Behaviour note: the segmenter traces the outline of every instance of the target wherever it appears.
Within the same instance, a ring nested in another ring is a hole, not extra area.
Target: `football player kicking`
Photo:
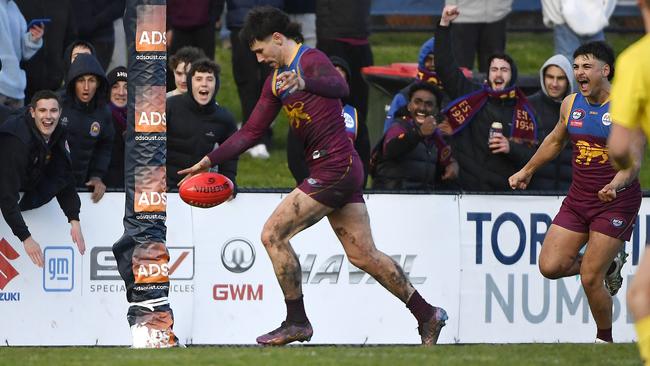
[[[405,304],[417,319],[422,345],[434,345],[447,318],[445,310],[428,304],[412,285],[399,265],[388,256],[376,249],[372,238],[367,209],[362,196],[363,168],[359,157],[346,133],[341,111],[340,99],[348,94],[348,85],[323,52],[302,45],[299,24],[291,23],[285,13],[273,7],[260,7],[251,10],[240,33],[257,57],[258,62],[264,62],[276,70],[266,80],[262,93],[247,123],[220,146],[193,166],[178,173],[192,175],[229,160],[245,151],[261,138],[282,107],[287,113],[292,133],[302,142],[310,174],[301,184],[282,200],[265,224],[262,233],[262,241],[272,262],[276,276],[285,297],[287,315],[280,327],[257,338],[257,342],[264,345],[282,345],[295,341],[307,341],[311,339],[313,331],[304,308],[301,284],[301,268],[297,256],[289,242],[292,237],[316,223],[326,216],[352,264],[368,273]]]

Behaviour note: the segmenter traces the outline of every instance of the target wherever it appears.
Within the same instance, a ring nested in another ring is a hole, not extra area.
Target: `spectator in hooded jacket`
[[[3,70],[0,74],[0,104],[15,109],[23,107],[24,103],[26,83],[26,72],[20,68],[20,63],[31,58],[43,45],[44,26],[36,24],[27,30],[27,24],[17,5],[12,0],[0,0],[0,58],[3,63]]]
[[[0,155],[4,157],[0,161],[0,207],[3,217],[15,236],[24,244],[25,251],[36,266],[43,267],[44,263],[43,254],[39,244],[31,234],[20,212],[42,206],[55,197],[71,225],[70,233],[81,254],[86,250],[79,220],[80,200],[75,188],[68,149],[65,139],[65,132],[59,122],[61,109],[57,94],[50,91],[39,91],[32,99],[30,108],[8,120],[0,126]],[[21,190],[26,193],[19,200],[19,194]]]
[[[575,79],[573,76],[572,65],[566,57],[560,54],[556,54],[547,60],[540,69],[540,78],[541,90],[527,98],[530,103],[536,116],[539,140],[542,141],[555,127],[559,120],[560,114],[560,109],[563,99],[574,90]],[[567,191],[572,183],[572,149],[571,144],[567,144],[557,158],[540,168],[530,182],[529,189]]]
[[[85,54],[79,54],[71,65],[66,84],[61,122],[68,132],[68,140],[71,150],[72,166],[77,186],[86,186],[92,189],[91,199],[96,203],[103,197],[106,187],[103,181],[109,167],[114,136],[114,131],[111,112],[106,104],[106,97],[108,93],[108,84],[103,70],[97,59],[93,55]]]
[[[97,55],[94,46],[89,42],[82,40],[75,40],[68,45],[65,50],[63,54],[63,77],[64,83],[68,80],[68,72],[72,63],[76,58],[80,54],[84,54]],[[64,93],[65,83],[61,88],[61,93]]]
[[[62,85],[64,78],[63,73],[64,67],[63,54],[65,47],[77,37],[77,33],[71,5],[72,0],[45,1],[39,0],[15,0],[26,20],[47,18],[52,20],[46,26],[47,31],[44,35],[43,48],[24,64],[27,77],[26,100],[30,100],[33,94],[40,90],[58,90]]]
[[[442,86],[438,77],[435,71],[435,55],[434,50],[435,38],[433,37],[422,44],[419,52],[418,63],[418,71],[416,75],[416,79],[410,84],[402,89],[394,96],[389,108],[384,124],[384,134],[392,124],[396,112],[407,105],[409,103],[408,94],[411,86],[423,81],[432,84],[442,91]],[[448,101],[443,99],[440,104],[444,107]]]
[[[445,142],[441,133],[437,128],[441,103],[443,96],[439,89],[427,82],[420,82],[410,86],[408,94],[408,104],[399,111],[388,130],[381,139],[381,144],[373,154],[375,169],[373,177],[373,188],[378,189],[405,190],[432,190],[436,188],[436,181],[439,174],[442,180],[454,180],[458,175],[459,168],[457,162],[453,159],[450,146]]]
[[[216,63],[205,58],[194,62],[187,76],[188,92],[181,95],[170,97],[167,102],[167,185],[169,189],[176,188],[182,177],[177,174],[178,171],[200,159],[222,143],[237,130],[234,118],[230,112],[215,102],[215,97],[218,92],[220,68]],[[218,172],[226,176],[236,185],[237,159],[235,158],[217,166]]]
[[[511,190],[507,179],[522,167],[534,153],[537,142],[535,119],[527,99],[521,90],[515,86],[517,78],[517,68],[512,58],[504,54],[495,54],[489,58],[489,66],[486,84],[476,84],[467,79],[459,69],[451,50],[450,23],[461,13],[456,6],[445,6],[435,35],[435,67],[447,94],[453,101],[443,111],[447,120],[438,127],[445,132],[454,135],[449,139],[460,168],[458,183],[464,191],[502,191]],[[489,133],[494,122],[501,122],[502,132]]]
[[[123,66],[119,66],[111,70],[107,75],[107,79],[109,90],[109,101],[108,105],[112,115],[113,128],[115,132],[110,164],[104,180],[105,185],[110,188],[124,188],[124,183],[125,173],[124,169],[125,155],[125,142],[124,137],[126,132],[127,114],[127,69]]]

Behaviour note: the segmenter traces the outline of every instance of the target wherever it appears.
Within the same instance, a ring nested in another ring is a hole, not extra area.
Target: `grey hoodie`
[[[548,96],[544,81],[544,72],[548,66],[554,65],[560,67],[564,72],[569,82],[569,89],[565,96],[575,92],[576,84],[575,79],[573,75],[573,69],[571,63],[565,56],[560,54],[556,54],[548,59],[542,66],[539,71],[540,83],[542,92],[547,96]]]

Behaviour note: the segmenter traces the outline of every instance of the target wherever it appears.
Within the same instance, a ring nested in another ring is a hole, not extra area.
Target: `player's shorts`
[[[323,205],[333,208],[340,208],[349,203],[364,203],[362,187],[363,189],[364,174],[362,162],[357,154],[354,153],[340,159],[331,159],[324,164],[320,164],[315,167],[310,167],[310,176],[304,180],[297,188],[311,197]]]
[[[640,193],[638,199],[628,199],[622,202],[615,200],[609,203],[595,202],[591,205],[585,205],[584,202],[576,202],[568,195],[563,202],[559,212],[554,218],[553,223],[569,230],[582,233],[587,233],[593,231],[601,233],[614,238],[620,239],[624,241],[629,241],[631,236],[641,203],[641,197]]]

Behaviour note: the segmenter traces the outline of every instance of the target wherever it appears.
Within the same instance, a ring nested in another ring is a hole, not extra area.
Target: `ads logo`
[[[166,52],[166,5],[139,5],[137,8],[136,39],[136,43],[135,47],[137,52]]]
[[[134,210],[136,213],[143,212],[166,212],[166,166],[146,166],[135,168],[135,185]]]
[[[251,268],[255,261],[255,251],[251,242],[244,238],[232,238],[223,245],[221,252],[221,261],[225,268],[231,272],[236,273],[242,273]]]
[[[4,289],[10,281],[19,275],[19,272],[10,264],[9,260],[13,260],[18,259],[19,255],[8,242],[6,239],[2,238],[0,241],[0,290]]]
[[[94,281],[122,281],[117,268],[117,263],[114,257],[111,247],[93,247],[90,253],[90,279]],[[169,257],[169,262],[165,264],[166,270],[171,280],[192,280],[194,276],[194,247],[168,247]],[[158,269],[145,265],[142,270],[154,273]],[[141,268],[137,267],[135,274]]]
[[[165,112],[166,104],[166,94],[165,86],[140,86],[136,85],[135,104],[135,119],[136,117],[135,130],[138,133],[161,133],[166,132],[166,116]]]
[[[72,247],[55,246],[53,247],[46,247],[44,250],[44,261],[45,265],[43,269],[43,289],[47,292],[69,292],[73,290],[74,286],[74,252]]]

